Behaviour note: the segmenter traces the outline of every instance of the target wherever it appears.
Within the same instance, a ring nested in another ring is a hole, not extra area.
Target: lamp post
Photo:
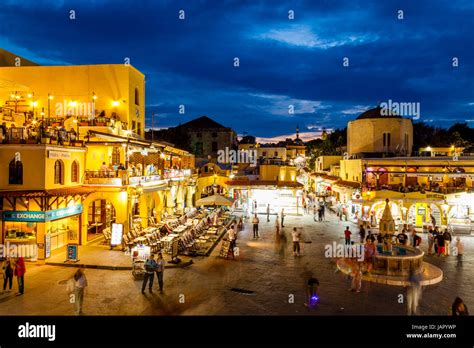
[[[50,104],[51,100],[55,99],[54,98],[54,96],[49,93],[48,94],[48,120],[50,117]]]

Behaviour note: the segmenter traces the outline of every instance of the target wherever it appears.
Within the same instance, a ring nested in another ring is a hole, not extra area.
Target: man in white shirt
[[[259,237],[258,228],[259,220],[257,216],[257,214],[255,214],[253,220],[252,218],[253,229],[254,239],[255,239]]]
[[[294,227],[292,232],[293,246],[293,250],[294,256],[300,256],[300,246],[301,236],[301,232],[297,231],[297,229],[298,228]]]

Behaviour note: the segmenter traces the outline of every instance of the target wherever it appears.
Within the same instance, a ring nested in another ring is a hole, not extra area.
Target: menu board
[[[111,242],[109,243],[113,246],[116,246],[122,244],[123,232],[123,224],[112,223]]]

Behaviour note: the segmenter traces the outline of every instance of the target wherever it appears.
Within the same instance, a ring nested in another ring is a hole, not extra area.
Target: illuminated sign
[[[4,211],[1,218],[5,221],[30,222],[42,222],[60,219],[66,217],[76,215],[82,213],[83,208],[81,203],[80,204],[58,209],[45,212],[39,211]]]
[[[123,224],[112,223],[111,241],[111,245],[114,246],[119,245],[122,243],[123,231]]]
[[[63,151],[57,151],[49,150],[48,153],[48,158],[61,159],[70,159],[71,157],[71,153]]]

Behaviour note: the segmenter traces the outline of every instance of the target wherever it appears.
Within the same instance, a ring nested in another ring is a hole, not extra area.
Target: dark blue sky
[[[0,15],[0,47],[42,64],[73,64],[122,63],[125,57],[130,57],[132,65],[146,74],[146,101],[148,122],[152,111],[156,112],[155,124],[160,127],[174,126],[204,114],[237,131],[267,137],[293,133],[297,123],[303,133],[322,128],[342,127],[362,111],[383,101],[418,102],[421,107],[421,121],[447,126],[456,121],[468,121],[472,128],[474,121],[474,0],[345,1],[327,0],[297,1],[159,1],[114,1],[3,0]],[[69,20],[69,10],[76,10],[76,20]],[[459,68],[452,67],[453,56],[459,58]],[[240,58],[240,68],[233,67],[234,57]],[[178,19],[179,10],[185,10],[185,20]],[[186,114],[178,113],[180,104],[185,105]],[[348,57],[350,66],[343,67],[343,57]],[[403,10],[404,20],[398,20],[398,10]],[[294,105],[294,115],[288,113],[288,105]],[[287,18],[290,10],[294,11],[295,20]]]

